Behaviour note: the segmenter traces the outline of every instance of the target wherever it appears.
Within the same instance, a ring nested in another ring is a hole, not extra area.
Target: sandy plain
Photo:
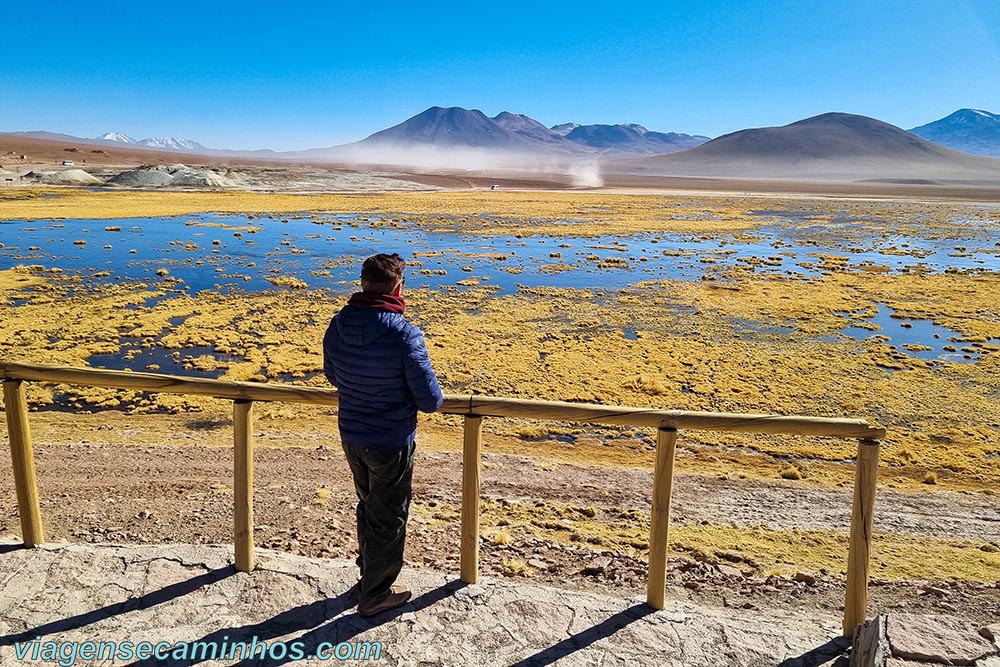
[[[998,248],[989,242],[1000,226],[996,205],[943,200],[955,194],[932,189],[909,199],[892,189],[850,198],[812,194],[808,205],[828,217],[817,227],[812,276],[757,273],[754,262],[714,270],[709,261],[702,280],[637,280],[624,289],[523,287],[507,294],[456,270],[454,288],[408,290],[410,313],[427,334],[431,356],[447,391],[683,409],[863,417],[887,426],[880,483],[892,496],[879,537],[883,551],[875,576],[900,584],[899,603],[922,593],[920,580],[978,582],[949,603],[996,609],[1000,574],[997,489],[1000,485],[1000,340]],[[98,282],[27,258],[24,267],[0,272],[0,358],[86,366],[91,355],[117,352],[122,334],[166,350],[188,367],[233,379],[288,380],[324,387],[318,341],[351,285],[338,292],[291,284],[258,294],[186,293],[168,274],[155,281]],[[622,267],[612,249],[593,253],[601,271],[626,271],[656,249],[656,234],[752,236],[763,223],[750,213],[758,208],[799,210],[805,196],[778,192],[761,197],[726,193],[644,194],[529,191],[296,195],[236,192],[97,192],[19,188],[0,196],[0,217],[7,220],[104,219],[226,211],[249,214],[251,226],[272,215],[364,214],[366,225],[425,229],[461,235],[566,238],[598,235],[643,236]],[[649,470],[654,434],[627,428],[589,428],[511,420],[487,420],[487,437],[498,467],[539,473],[528,495],[508,487],[492,496],[485,527],[496,553],[487,559],[498,574],[570,579],[588,558],[613,558],[624,572],[641,569],[647,500],[629,470]],[[137,446],[157,446],[157,455],[203,458],[175,444],[180,432],[193,444],[224,445],[229,406],[217,401],[31,384],[32,420],[56,469],[73,460],[77,478],[94,477],[92,465],[67,445],[99,445],[94,455],[122,466]],[[748,576],[790,578],[803,569],[837,579],[847,537],[842,522],[781,521],[781,505],[731,496],[713,516],[690,511],[675,546],[678,558],[716,564],[736,557]],[[799,490],[798,503],[824,503],[823,493],[845,491],[853,481],[854,443],[826,439],[685,432],[680,465],[695,485],[724,485],[738,495],[751,488]],[[181,472],[184,486],[121,494],[149,473],[134,471],[121,479],[51,484],[45,498],[56,512],[78,499],[104,509],[57,523],[59,537],[100,540],[113,502],[135,507],[164,503],[169,519],[143,532],[143,540],[220,538],[218,527],[189,536],[183,525],[199,508],[224,504],[226,487],[214,489]],[[312,470],[288,504],[274,491],[281,521],[298,522],[309,544],[275,528],[269,539],[284,548],[322,554],[321,526],[339,525],[350,489]],[[927,361],[876,338],[861,342],[838,335],[846,320],[865,327],[872,304],[886,304],[902,319],[932,322],[953,332],[955,351],[975,360]],[[984,259],[981,268],[946,271],[922,271],[920,245],[901,242],[886,253],[913,259],[913,270],[895,271],[849,261],[858,244],[846,239],[836,218],[846,213],[861,229],[851,233],[950,242]],[[334,417],[327,411],[267,405],[259,409],[260,431],[284,434],[261,442],[266,448],[294,446],[339,466]],[[454,493],[429,494],[417,507],[423,542],[411,560],[436,568],[455,555],[448,542],[457,522]],[[452,417],[430,416],[423,423],[432,484],[455,483],[460,426]],[[927,534],[891,521],[931,497],[938,528]],[[600,499],[561,491],[568,482],[593,485],[610,474],[624,495]],[[760,520],[733,520],[732,509],[748,502],[759,502]],[[602,578],[602,585],[638,585],[636,577]],[[187,355],[192,347],[212,349],[212,354]],[[529,567],[529,559],[559,566]],[[8,510],[5,533],[16,526]],[[209,476],[225,474],[224,461]]]

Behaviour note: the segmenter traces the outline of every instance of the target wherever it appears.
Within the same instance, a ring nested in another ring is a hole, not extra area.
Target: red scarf
[[[405,310],[405,302],[402,296],[394,294],[373,293],[359,292],[353,294],[349,300],[348,305],[359,308],[379,310],[403,314]]]

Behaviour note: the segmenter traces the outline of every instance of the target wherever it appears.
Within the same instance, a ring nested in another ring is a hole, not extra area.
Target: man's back
[[[417,327],[407,321],[402,313],[348,304],[333,318],[324,339],[324,365],[326,377],[340,390],[339,422],[342,439],[350,444],[365,447],[397,447],[409,445],[414,439],[417,409],[431,413],[441,406],[442,396],[437,379],[432,369],[422,334]]]

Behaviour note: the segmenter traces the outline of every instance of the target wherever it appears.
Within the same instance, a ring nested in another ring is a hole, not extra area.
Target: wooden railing
[[[849,545],[843,631],[848,636],[866,617],[869,567],[880,442],[886,431],[863,420],[679,411],[474,396],[446,396],[440,412],[464,416],[462,519],[460,568],[462,581],[474,584],[478,579],[481,443],[482,425],[484,417],[513,417],[586,423],[643,426],[658,429],[652,496],[647,604],[661,610],[665,602],[669,519],[677,433],[680,428],[774,434],[795,434],[859,439]],[[272,401],[337,406],[337,390],[299,386],[224,381],[134,372],[54,366],[0,361],[0,369],[23,541],[27,547],[44,542],[23,382],[30,381],[181,394],[205,395],[234,401],[234,548],[236,568],[247,573],[253,569],[253,401]]]

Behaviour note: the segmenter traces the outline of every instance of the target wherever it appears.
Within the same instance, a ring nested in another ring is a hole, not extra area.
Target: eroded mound
[[[103,181],[80,169],[71,169],[59,171],[32,171],[25,175],[25,178],[31,179],[44,184],[96,185],[103,184]]]
[[[182,164],[160,165],[140,168],[123,172],[112,178],[109,182],[118,185],[134,187],[165,187],[170,186],[185,187],[231,188],[241,184],[246,180],[241,175],[231,172],[224,174],[214,170],[205,168],[190,167]]]

